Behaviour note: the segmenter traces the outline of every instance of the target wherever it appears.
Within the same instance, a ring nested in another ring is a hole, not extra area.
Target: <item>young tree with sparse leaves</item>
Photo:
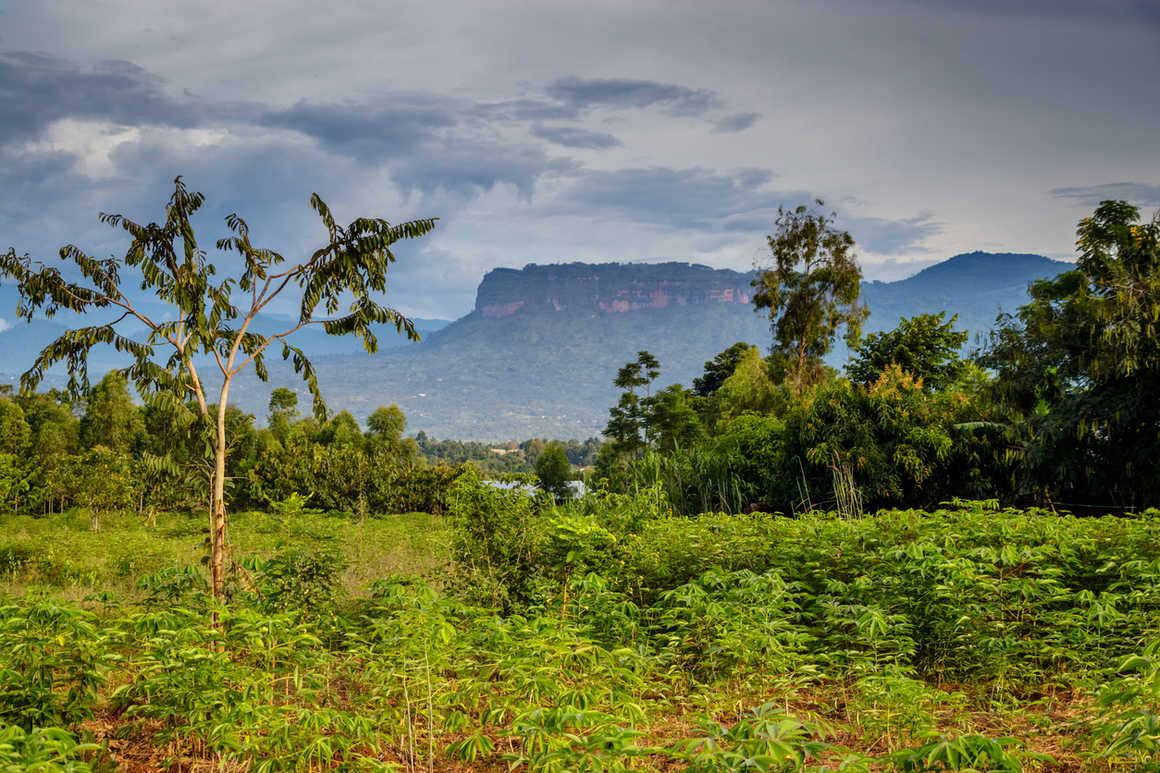
[[[393,224],[381,219],[359,218],[342,227],[316,193],[309,202],[327,229],[327,243],[300,262],[289,262],[275,251],[253,245],[246,222],[235,213],[225,218],[231,235],[216,242],[218,250],[240,256],[240,271],[218,282],[216,269],[198,243],[191,220],[205,200],[202,194],[189,191],[178,176],[162,223],[138,224],[121,215],[101,214],[101,221],[127,232],[133,240],[122,258],[94,259],[72,244],[61,249],[60,258],[71,267],[69,274],[11,250],[0,256],[0,276],[16,280],[21,298],[18,315],[30,321],[39,313],[50,317],[62,309],[78,313],[113,312],[116,316],[104,322],[67,331],[42,351],[20,382],[24,391],[34,390],[50,367],[63,361],[69,372],[69,391],[79,395],[87,386],[87,358],[92,348],[105,343],[132,357],[132,364],[123,370],[140,393],[182,404],[193,399],[213,453],[210,554],[211,592],[216,600],[221,595],[226,534],[225,493],[228,397],[235,377],[251,366],[262,381],[268,377],[265,358],[271,346],[300,373],[313,397],[316,416],[326,416],[314,369],[303,351],[286,340],[296,331],[317,324],[331,335],[356,334],[370,353],[378,348],[372,325],[390,324],[413,340],[419,337],[410,319],[374,299],[386,290],[386,270],[395,259],[390,247],[400,240],[422,237],[435,227],[435,218]],[[282,332],[267,335],[250,330],[257,316],[276,300],[297,294],[298,320]],[[129,283],[173,307],[173,320],[156,319],[124,288]],[[207,360],[220,385],[215,406],[202,364]],[[136,338],[129,335],[142,325],[146,331]]]
[[[779,207],[775,234],[768,236],[768,242],[774,262],[772,266],[761,269],[752,284],[756,289],[752,299],[757,311],[768,310],[774,340],[771,352],[787,374],[788,380],[799,395],[825,371],[821,360],[830,350],[839,329],[845,326],[847,343],[853,347],[860,337],[861,325],[870,311],[859,301],[861,274],[853,252],[854,241],[850,234],[834,227],[835,214],[827,215],[802,205],[791,211]],[[820,208],[825,203],[819,199],[815,202]]]

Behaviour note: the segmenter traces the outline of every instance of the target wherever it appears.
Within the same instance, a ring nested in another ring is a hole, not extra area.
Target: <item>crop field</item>
[[[764,514],[673,517],[657,489],[622,495],[597,493],[563,506],[481,484],[468,475],[454,485],[447,514],[372,517],[364,523],[310,513],[244,514],[232,520],[233,570],[226,603],[213,610],[205,592],[201,520],[162,516],[154,529],[129,516],[105,517],[102,532],[89,534],[87,514],[4,519],[0,552],[0,770],[46,770],[750,771],[845,770],[1159,770],[1160,755],[1160,517],[1088,518],[962,502],[933,512],[889,511],[851,521],[820,513],[793,520]]]

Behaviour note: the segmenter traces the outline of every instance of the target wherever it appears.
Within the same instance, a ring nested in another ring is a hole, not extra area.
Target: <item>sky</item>
[[[397,249],[386,301],[411,316],[455,318],[471,310],[478,281],[492,268],[574,261],[687,261],[746,271],[765,260],[777,210],[821,199],[854,238],[866,278],[894,280],[957,253],[977,250],[1037,253],[1064,260],[1074,256],[1074,225],[1103,198],[1129,199],[1149,216],[1160,206],[1160,0],[849,0],[516,2],[512,0],[397,2],[74,0],[0,0],[0,247],[49,259],[67,242],[99,257],[124,253],[124,235],[98,222],[98,212],[116,212],[141,221],[159,220],[176,175],[208,197],[198,229],[205,245],[225,234],[224,216],[236,211],[249,222],[254,241],[293,258],[321,245],[325,232],[307,204],[315,191],[340,219],[440,217],[435,233]]]

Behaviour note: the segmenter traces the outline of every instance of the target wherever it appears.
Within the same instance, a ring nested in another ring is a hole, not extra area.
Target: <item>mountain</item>
[[[739,339],[767,347],[770,339],[768,320],[754,312],[750,299],[752,274],[683,263],[641,264],[567,264],[493,270],[483,278],[473,312],[431,335],[418,346],[384,352],[374,357],[362,355],[319,359],[320,381],[331,407],[349,409],[360,420],[381,404],[397,403],[407,413],[410,431],[424,430],[432,436],[491,440],[537,436],[585,438],[600,433],[618,392],[611,382],[618,368],[646,348],[663,364],[658,386],[679,382],[687,385],[701,373],[704,362]],[[1071,264],[1033,255],[971,253],[953,257],[900,282],[864,282],[863,293],[871,309],[866,332],[893,328],[900,317],[945,310],[959,316],[958,324],[974,337],[988,331],[1000,309],[1012,311],[1027,301],[1027,283],[1068,270]],[[828,361],[839,368],[849,355],[840,345]],[[255,396],[264,399],[270,389],[259,385]],[[265,413],[258,399],[247,410]]]
[[[958,255],[931,266],[900,282],[863,282],[862,297],[872,309],[866,332],[893,328],[901,317],[943,310],[958,314],[957,328],[969,330],[973,345],[976,335],[985,334],[993,325],[999,311],[1013,312],[1028,301],[1027,286],[1032,280],[1051,277],[1072,268],[1073,264],[1031,254],[973,252]]]
[[[355,349],[357,342],[316,335],[319,340],[295,338],[316,364],[323,393],[332,409],[348,409],[361,421],[379,405],[397,403],[406,413],[411,433],[422,429],[434,437],[494,440],[540,436],[583,439],[600,433],[618,393],[612,382],[618,368],[645,348],[658,357],[663,369],[656,386],[679,382],[688,385],[702,370],[704,362],[737,341],[769,346],[769,320],[755,313],[750,301],[752,274],[685,263],[622,264],[573,263],[494,269],[482,279],[473,312],[450,324],[428,323],[421,343],[408,345],[390,329],[380,339],[381,351],[373,357]],[[1027,283],[1069,269],[1071,264],[1033,255],[972,253],[952,257],[900,282],[864,282],[862,295],[872,309],[866,332],[894,328],[900,317],[945,310],[959,315],[958,327],[979,336],[989,330],[999,310],[1013,311],[1027,301]],[[241,408],[262,418],[271,389],[282,384],[306,392],[275,356],[268,385],[246,375],[231,393]],[[838,368],[848,355],[841,346],[828,360]],[[4,362],[31,362],[23,348]],[[7,352],[7,338],[22,326],[0,333],[0,350]],[[31,335],[20,345],[38,352]],[[263,326],[286,321],[270,319]]]

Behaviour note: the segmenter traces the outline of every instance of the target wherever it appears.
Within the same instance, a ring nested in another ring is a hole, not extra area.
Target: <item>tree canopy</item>
[[[1031,301],[1015,314],[1001,316],[981,361],[995,370],[1001,397],[1013,412],[1012,438],[1023,455],[1028,490],[1054,490],[1070,499],[1133,507],[1160,498],[1160,470],[1154,461],[1160,454],[1160,401],[1156,401],[1156,385],[1160,376],[1160,213],[1149,222],[1141,222],[1139,210],[1123,201],[1104,201],[1077,226],[1077,248],[1080,254],[1075,269],[1030,286]]]
[[[896,365],[922,382],[926,391],[936,391],[955,379],[965,365],[959,351],[969,335],[965,332],[952,329],[957,317],[945,320],[945,311],[937,314],[924,314],[901,319],[897,327],[888,331],[871,333],[855,351],[847,368],[847,374],[852,381],[865,385],[873,384],[890,365]]]
[[[829,352],[840,328],[845,328],[847,342],[853,346],[860,337],[861,325],[870,311],[859,299],[862,276],[853,252],[854,241],[850,233],[834,228],[835,213],[828,215],[801,205],[792,211],[779,207],[775,233],[767,237],[773,263],[761,269],[754,282],[753,302],[757,311],[768,310],[773,336],[772,355],[781,361],[788,378],[799,393],[823,372],[822,357]],[[825,203],[819,199],[815,204],[821,208]]]

